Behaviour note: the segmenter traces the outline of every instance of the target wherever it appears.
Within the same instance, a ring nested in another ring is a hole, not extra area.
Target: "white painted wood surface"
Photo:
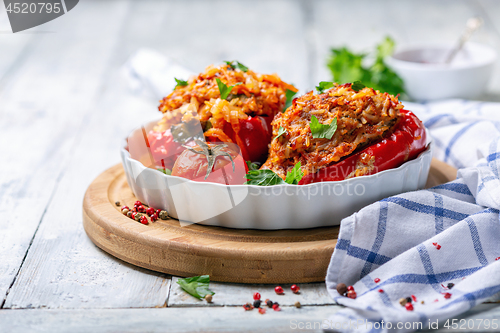
[[[387,34],[391,34],[399,44],[427,39],[448,41],[458,35],[469,16],[479,13],[486,17],[486,26],[473,39],[491,44],[500,50],[500,3],[492,0],[476,1],[335,1],[320,0],[222,1],[88,1],[82,1],[69,13],[51,22],[23,33],[10,34],[4,6],[0,4],[0,306],[0,332],[88,332],[199,331],[205,329],[216,331],[254,331],[258,328],[277,332],[290,330],[290,319],[308,321],[323,320],[339,309],[329,297],[322,283],[301,285],[302,293],[296,296],[285,286],[285,296],[274,295],[273,286],[212,283],[211,287],[216,293],[213,304],[209,305],[182,292],[176,282],[176,278],[134,267],[108,255],[94,246],[85,235],[81,223],[81,203],[86,186],[104,169],[119,162],[118,148],[128,132],[139,124],[159,117],[156,102],[131,95],[120,73],[120,67],[133,52],[142,47],[156,49],[193,71],[201,71],[209,64],[236,58],[259,72],[274,72],[303,90],[311,89],[317,81],[331,78],[324,65],[329,48],[347,45],[358,50],[370,48]],[[264,317],[255,312],[244,312],[240,305],[252,300],[254,290],[283,305],[283,312],[269,311]],[[480,306],[464,315],[476,318],[500,318],[500,308],[491,304]],[[498,100],[500,95],[500,63],[485,99]],[[298,299],[305,307],[298,310],[292,306]]]

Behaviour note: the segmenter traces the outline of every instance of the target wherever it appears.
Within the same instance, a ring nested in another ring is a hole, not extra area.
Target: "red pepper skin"
[[[205,179],[208,163],[206,156],[194,153],[186,149],[177,159],[172,169],[172,176],[176,176],[202,182],[211,182],[229,185],[241,185],[246,181],[245,176],[247,172],[247,166],[241,155],[231,150],[230,154],[233,158],[235,165],[235,170],[233,173],[232,164],[227,156],[218,156],[212,170],[207,179]]]
[[[407,161],[416,158],[420,153],[426,149],[426,133],[423,123],[411,112],[407,110],[401,110],[403,117],[389,136],[336,163],[321,169],[316,174],[309,174],[303,177],[299,184],[300,185],[326,181],[340,181],[353,176],[357,169],[367,167],[361,174],[364,175],[370,175],[382,171],[398,167]]]
[[[224,126],[224,131],[240,148],[242,154],[245,161],[258,162],[263,163],[266,161],[268,154],[268,146],[271,141],[272,137],[271,127],[270,124],[272,120],[271,117],[264,117],[260,116],[254,117],[249,116],[247,119],[239,120],[239,131],[236,133],[228,122]]]
[[[164,167],[168,169],[172,169],[176,160],[185,149],[179,142],[175,142],[170,130],[170,128],[164,132],[150,132],[148,135],[148,140],[149,146],[151,150],[152,156],[156,163],[157,167]]]

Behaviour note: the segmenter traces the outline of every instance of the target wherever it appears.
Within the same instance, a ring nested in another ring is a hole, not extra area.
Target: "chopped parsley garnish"
[[[301,164],[302,163],[298,162],[291,171],[287,172],[285,182],[289,184],[298,185],[298,183],[302,178],[304,175],[304,174],[301,169]]]
[[[167,175],[171,175],[172,171],[169,169],[157,168],[157,170]]]
[[[198,276],[186,278],[178,279],[177,282],[184,291],[197,298],[201,299],[208,295],[214,295],[215,293],[209,289],[209,275],[201,275],[203,276]]]
[[[182,86],[186,86],[188,85],[188,81],[181,80],[176,78],[174,78],[177,84],[176,85],[174,88],[174,90],[178,88],[176,87]]]
[[[268,169],[259,170],[251,169],[249,164],[249,170],[246,175],[247,181],[245,184],[250,185],[269,186],[273,185],[288,184],[297,185],[304,175],[300,168],[302,163],[298,162],[291,171],[287,172],[286,176],[285,181],[275,173]]]
[[[337,118],[335,117],[332,122],[328,125],[326,125],[319,123],[318,119],[313,115],[311,118],[310,127],[313,138],[318,139],[316,138],[321,138],[330,140],[333,136],[335,133],[337,129]]]
[[[360,90],[361,90],[366,87],[361,81],[356,81],[351,84],[351,89],[357,92]]]
[[[292,105],[293,97],[298,93],[291,90],[287,89],[285,94],[286,96],[286,103],[284,109],[281,111],[284,112]]]
[[[333,82],[325,81],[321,81],[317,87],[316,85],[316,88],[319,93],[323,93],[324,91],[325,90],[333,87],[334,86]]]
[[[276,139],[280,137],[282,135],[286,133],[286,129],[281,126],[280,125],[277,136],[274,138]]]
[[[259,169],[259,165],[257,163],[253,163],[250,161],[246,161],[246,163],[248,167],[249,170],[257,170]]]
[[[234,85],[230,86],[228,86],[222,82],[218,77],[216,80],[219,90],[220,94],[220,98],[223,100],[226,100],[229,95],[234,87],[243,83],[239,82]]]
[[[226,64],[230,66],[234,69],[239,69],[244,72],[246,72],[248,71],[248,67],[247,67],[241,63],[237,61],[224,61]]]

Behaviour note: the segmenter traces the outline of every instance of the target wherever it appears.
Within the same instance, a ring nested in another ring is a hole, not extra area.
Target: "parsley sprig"
[[[229,95],[234,87],[243,83],[241,82],[239,82],[234,85],[230,86],[228,86],[222,82],[218,77],[216,80],[220,94],[220,98],[223,100],[226,100]]]
[[[251,168],[249,167],[254,165],[248,163],[249,169],[248,173],[246,174],[247,182],[244,184],[251,185],[268,186],[284,184],[288,184],[297,185],[304,175],[301,169],[301,163],[299,162],[295,165],[293,169],[287,173],[285,180],[284,180],[271,170],[267,169],[260,170]]]
[[[209,289],[209,275],[201,275],[203,276],[198,276],[186,278],[178,279],[177,282],[184,291],[195,297],[200,299],[204,298],[207,294],[214,295],[215,293]]]
[[[248,67],[247,67],[241,63],[237,61],[224,61],[226,64],[230,66],[234,69],[239,69],[244,72],[246,72],[248,71]]]
[[[188,81],[181,80],[176,78],[174,78],[176,82],[176,86],[175,85],[174,90],[178,88],[177,87],[182,86],[186,86],[188,85]]]
[[[284,109],[283,108],[282,112],[285,112],[292,104],[294,96],[298,93],[291,90],[287,89],[285,93],[286,97],[286,101]]]
[[[276,135],[275,139],[279,138],[279,137],[287,132],[286,129],[281,126],[280,125],[277,136]]]
[[[324,91],[325,90],[333,87],[334,85],[334,83],[329,81],[322,81],[320,82],[319,83],[317,87],[316,85],[316,88],[319,93],[323,93]]]
[[[313,138],[318,139],[316,138],[321,138],[330,140],[333,136],[335,133],[337,129],[337,118],[335,117],[331,123],[327,125],[321,124],[317,118],[313,115],[311,118],[310,127]]]
[[[366,87],[361,81],[356,81],[351,84],[351,89],[357,92],[362,89]]]

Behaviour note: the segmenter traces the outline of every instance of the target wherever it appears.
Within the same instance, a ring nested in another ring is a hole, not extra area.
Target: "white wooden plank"
[[[328,294],[324,283],[313,283],[297,284],[301,289],[299,294],[294,294],[290,289],[291,284],[285,284],[281,285],[284,290],[284,295],[277,295],[274,290],[276,285],[264,284],[237,284],[231,283],[209,282],[210,289],[215,292],[212,303],[208,304],[205,300],[200,300],[183,291],[177,283],[179,277],[173,277],[168,302],[168,307],[183,306],[234,306],[243,305],[249,302],[253,303],[253,294],[258,291],[261,295],[261,301],[268,299],[277,302],[282,306],[294,306],[295,302],[299,302],[303,305],[332,305],[336,303]]]
[[[119,26],[109,20],[109,12],[113,12],[119,22],[127,10],[121,3],[109,3],[105,8],[97,3],[95,7],[79,4],[77,14],[67,21],[72,26],[59,26],[56,33],[38,34],[25,61],[8,83],[4,87],[0,101],[0,143],[2,159],[0,166],[0,213],[5,217],[0,220],[0,289],[0,303],[14,280],[35,232],[67,162],[82,124],[93,102],[100,92],[102,77],[108,70],[109,55],[114,46],[114,39],[119,31]],[[98,59],[92,57],[97,53],[101,54]],[[92,25],[87,21],[92,16]],[[82,43],[82,38],[87,41]]]
[[[33,332],[37,333],[80,332],[106,333],[111,332],[121,332],[125,333],[138,332],[254,332],[285,332],[296,331],[323,332],[322,327],[328,328],[329,324],[328,318],[343,307],[334,306],[311,306],[298,309],[293,307],[283,307],[281,312],[268,311],[263,316],[254,310],[246,311],[240,307],[184,308],[140,309],[39,310],[6,310],[0,311],[0,327],[2,332],[16,333]],[[492,331],[479,326],[480,320],[498,320],[500,316],[500,306],[491,304],[482,304],[456,318],[458,319],[475,320],[475,331]],[[427,330],[422,332],[465,332],[474,331],[469,329],[457,330],[444,328],[442,320],[440,330]]]

